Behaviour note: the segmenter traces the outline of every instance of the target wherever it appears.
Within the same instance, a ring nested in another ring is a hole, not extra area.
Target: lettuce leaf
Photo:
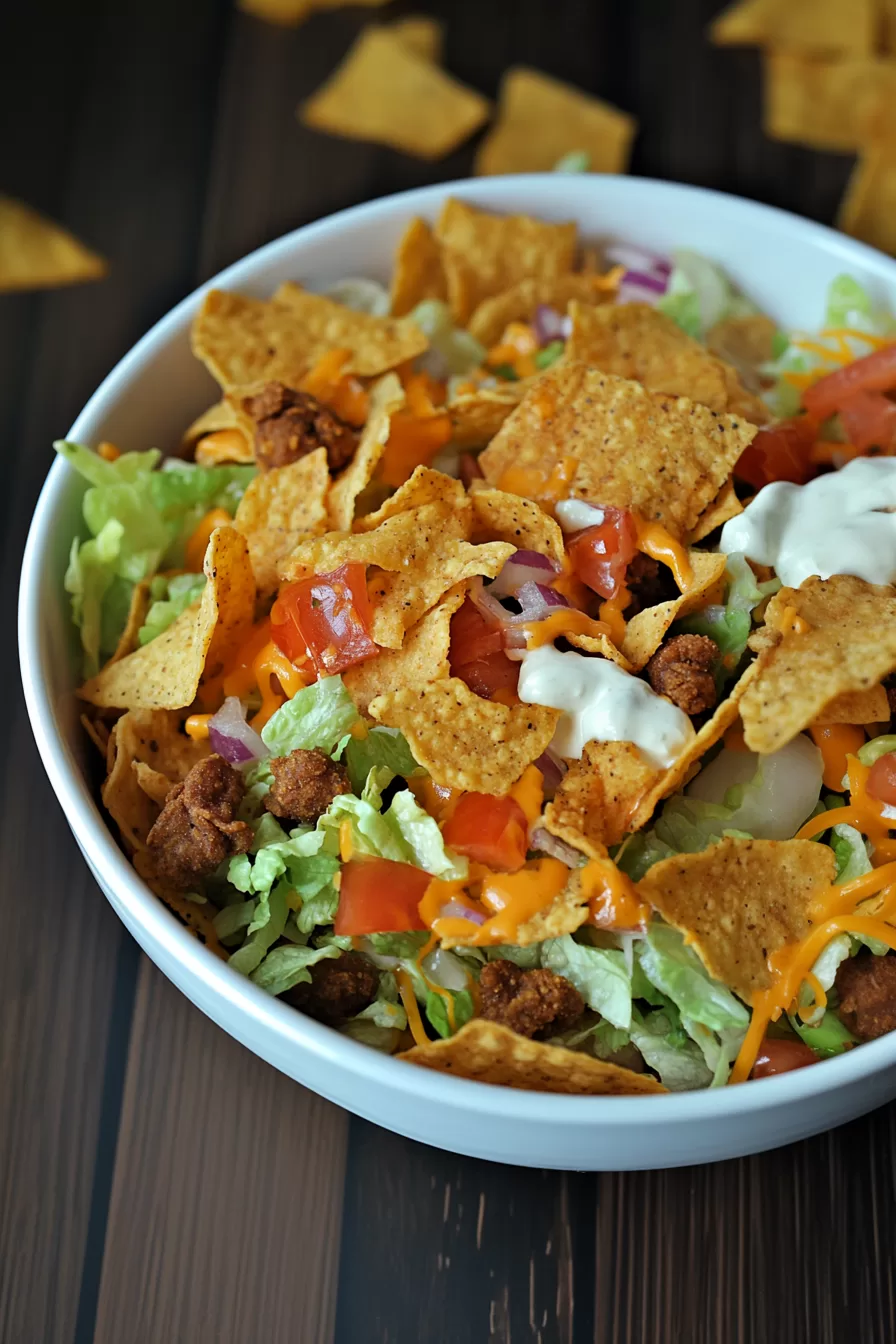
[[[450,376],[465,376],[484,363],[487,355],[486,349],[466,329],[455,327],[447,303],[434,299],[427,299],[418,304],[410,313],[410,317],[429,339],[430,348],[420,362],[423,367],[435,377],[443,379]]]
[[[795,1016],[790,1016],[789,1021],[797,1035],[822,1058],[829,1058],[841,1053],[853,1044],[855,1039],[832,1010],[826,1010],[816,1025],[810,1025]]]
[[[566,979],[577,989],[591,1009],[597,1012],[613,1026],[620,1029],[629,1029],[632,1015],[632,995],[631,976],[624,953],[618,950],[599,948],[577,942],[570,934],[547,940],[541,946],[541,965]]]
[[[250,980],[274,996],[281,995],[298,984],[311,981],[310,967],[322,960],[336,958],[342,954],[335,948],[317,948],[293,945],[277,947],[270,951],[261,963],[250,975]]]
[[[182,573],[170,577],[158,575],[152,579],[150,591],[151,601],[145,620],[137,635],[138,645],[143,646],[165,631],[182,612],[201,596],[206,583],[205,574]]]
[[[467,990],[455,991],[443,991],[439,993],[429,990],[426,995],[424,1008],[428,1021],[443,1039],[452,1035],[468,1022],[474,1014],[474,1003],[471,993]],[[450,994],[454,1016],[454,1027],[451,1026],[445,994]]]
[[[752,610],[766,597],[781,587],[780,581],[775,578],[759,585],[745,555],[733,552],[727,556],[725,599],[724,604],[712,604],[676,623],[674,628],[676,633],[690,633],[706,635],[718,645],[721,656],[716,675],[720,691],[735,672],[744,654],[752,627]]]
[[[392,972],[385,972],[380,977],[380,982],[376,998],[370,1005],[345,1023],[340,1029],[346,1035],[368,1046],[390,1053],[396,1048],[400,1034],[407,1028],[407,1016],[399,997],[396,980]]]
[[[657,307],[695,339],[702,340],[713,325],[726,318],[749,315],[758,312],[756,306],[739,292],[720,267],[700,254],[686,249],[677,249],[671,255],[673,266],[666,293],[658,300]]]
[[[346,746],[343,758],[349,773],[350,781],[355,792],[360,794],[371,772],[375,767],[387,769],[392,777],[399,776],[406,779],[425,774],[425,770],[416,763],[406,740],[399,730],[383,726],[370,727],[364,737],[351,737]]]
[[[682,935],[675,929],[659,921],[653,921],[647,925],[645,937],[636,943],[636,954],[647,980],[671,1000],[683,1016],[714,1031],[745,1030],[750,1020],[749,1010],[723,985],[711,979],[697,956],[684,942]]]
[[[884,755],[896,751],[896,734],[882,734],[867,741],[858,751],[858,759],[864,765],[869,767]]]
[[[709,1086],[713,1076],[705,1061],[700,1047],[683,1032],[675,1014],[665,1009],[658,1009],[643,1015],[634,1007],[632,1014],[630,1036],[648,1066],[656,1072],[665,1086],[671,1091],[695,1090]]]
[[[339,675],[323,678],[299,691],[273,714],[261,732],[262,739],[275,757],[285,756],[295,749],[320,749],[331,755],[342,738],[359,720],[359,714]]]

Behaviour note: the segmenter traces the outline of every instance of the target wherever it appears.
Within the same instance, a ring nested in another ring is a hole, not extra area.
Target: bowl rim
[[[832,1090],[847,1087],[896,1064],[896,1032],[823,1062],[823,1069],[797,1071],[763,1080],[761,1087],[727,1087],[649,1097],[584,1097],[524,1091],[466,1080],[411,1065],[337,1033],[265,993],[229,967],[190,934],[139,877],[120,848],[60,730],[45,676],[40,594],[47,552],[44,545],[70,483],[71,466],[60,458],[52,464],[35,507],[23,555],[18,603],[18,640],[25,701],[36,744],[53,789],[85,858],[102,885],[116,892],[139,928],[183,968],[181,979],[195,980],[300,1058],[303,1052],[357,1080],[415,1100],[500,1119],[573,1126],[587,1121],[645,1125],[722,1120],[810,1100]],[[557,186],[557,176],[546,173],[497,178],[461,179],[400,192],[339,211],[266,243],[203,282],[155,323],[114,366],[80,412],[67,436],[76,439],[138,372],[143,360],[166,345],[209,288],[250,282],[253,271],[348,225],[429,212],[450,194],[484,208],[501,209],[500,198],[532,193],[533,200]],[[896,286],[896,261],[826,226],[775,207],[707,188],[652,179],[600,175],[601,187],[651,201],[690,196],[696,210],[706,198],[743,225],[751,221],[819,243],[843,264],[882,274]],[[585,174],[577,186],[567,177],[563,186],[567,197],[594,188]]]

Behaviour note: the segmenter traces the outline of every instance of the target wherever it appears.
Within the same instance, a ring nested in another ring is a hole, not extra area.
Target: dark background
[[[851,161],[769,142],[761,136],[758,53],[712,50],[703,29],[719,6],[707,0],[456,0],[318,15],[296,31],[272,28],[233,11],[228,0],[37,0],[0,7],[0,189],[50,213],[111,259],[106,282],[46,295],[0,296],[1,622],[6,632],[0,748],[0,1331],[2,1344],[212,1344],[324,1344],[478,1344],[482,1341],[624,1344],[888,1344],[896,1338],[893,1107],[811,1141],[758,1158],[665,1173],[590,1175],[530,1172],[445,1155],[354,1120],[267,1068],[202,1017],[141,957],[91,880],[44,778],[25,717],[12,647],[18,563],[31,510],[50,461],[49,448],[116,360],[173,303],[224,265],[284,231],[360,200],[468,172],[474,144],[431,166],[374,146],[332,140],[298,127],[293,109],[332,69],[363,22],[422,9],[447,21],[446,67],[490,96],[507,65],[526,62],[603,96],[641,119],[631,171],[730,190],[830,222]]]

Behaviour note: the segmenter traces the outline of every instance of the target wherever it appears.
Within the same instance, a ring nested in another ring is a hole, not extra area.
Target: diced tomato
[[[468,490],[474,480],[483,478],[483,473],[476,456],[467,452],[459,458],[459,467],[460,479]]]
[[[767,428],[760,429],[753,440],[740,456],[733,470],[736,476],[758,490],[773,481],[785,481],[804,485],[815,473],[811,455],[816,436],[816,426],[806,416],[798,416]]]
[[[882,393],[869,391],[859,391],[844,401],[840,406],[838,412],[846,436],[850,444],[862,453],[874,448],[884,453],[891,451],[896,440],[896,403]]]
[[[452,618],[449,660],[452,675],[459,677],[478,695],[489,699],[496,691],[505,690],[516,691],[520,666],[508,658],[503,649],[503,635],[500,627],[489,623],[468,597]]]
[[[896,753],[891,752],[879,757],[870,768],[866,785],[866,791],[870,796],[887,805],[896,806]]]
[[[586,585],[605,599],[613,598],[624,584],[625,572],[637,549],[637,531],[634,519],[628,511],[610,506],[599,505],[604,514],[604,521],[577,534],[567,543],[567,551],[576,575]]]
[[[817,426],[835,412],[857,392],[884,392],[896,389],[896,342],[840,368],[822,378],[807,388],[802,395],[802,402],[809,416]]]
[[[308,653],[319,675],[332,675],[376,655],[380,650],[370,637],[371,609],[367,590],[365,565],[349,562],[331,573],[292,583],[282,590],[271,611],[272,635],[274,642],[291,661],[298,662]]]
[[[342,866],[339,901],[334,923],[334,932],[338,935],[351,936],[425,929],[417,908],[432,878],[428,873],[412,865],[372,857],[351,860]]]
[[[446,845],[463,855],[496,871],[514,872],[525,865],[527,846],[527,826],[525,814],[517,801],[510,797],[498,797],[472,792],[463,794],[442,830]]]
[[[761,1044],[750,1076],[755,1079],[764,1078],[787,1072],[817,1063],[818,1059],[814,1051],[807,1045],[801,1041],[765,1037]]]

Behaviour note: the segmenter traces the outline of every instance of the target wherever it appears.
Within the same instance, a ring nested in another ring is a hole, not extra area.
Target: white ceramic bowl
[[[595,1170],[656,1168],[728,1158],[791,1142],[857,1116],[896,1095],[896,1033],[817,1066],[753,1084],[697,1093],[641,1098],[576,1098],[515,1091],[446,1077],[385,1057],[330,1030],[272,998],[229,968],[192,938],[140,880],[118,847],[86,780],[84,744],[71,691],[75,681],[74,647],[63,575],[71,538],[79,524],[83,485],[66,463],[52,466],[34,514],[23,562],[19,616],[21,666],[28,709],[40,755],[78,844],[109,901],[147,954],[198,1007],[245,1046],[284,1072],[343,1107],[405,1135],[464,1154],[529,1166]],[[528,212],[554,221],[576,218],[585,237],[622,237],[661,251],[684,245],[714,257],[760,305],[786,325],[819,326],[827,282],[848,270],[896,311],[896,262],[825,228],[774,209],[704,190],[641,179],[598,176],[535,175],[485,179],[417,190],[349,210],[274,241],[216,277],[214,285],[265,296],[287,278],[318,287],[349,274],[388,278],[394,245],[412,215],[433,218],[449,193],[491,210]],[[67,435],[90,444],[106,439],[136,449],[175,443],[183,427],[217,395],[210,377],[189,351],[188,329],[201,295],[197,291],[159,322],[109,374]]]

